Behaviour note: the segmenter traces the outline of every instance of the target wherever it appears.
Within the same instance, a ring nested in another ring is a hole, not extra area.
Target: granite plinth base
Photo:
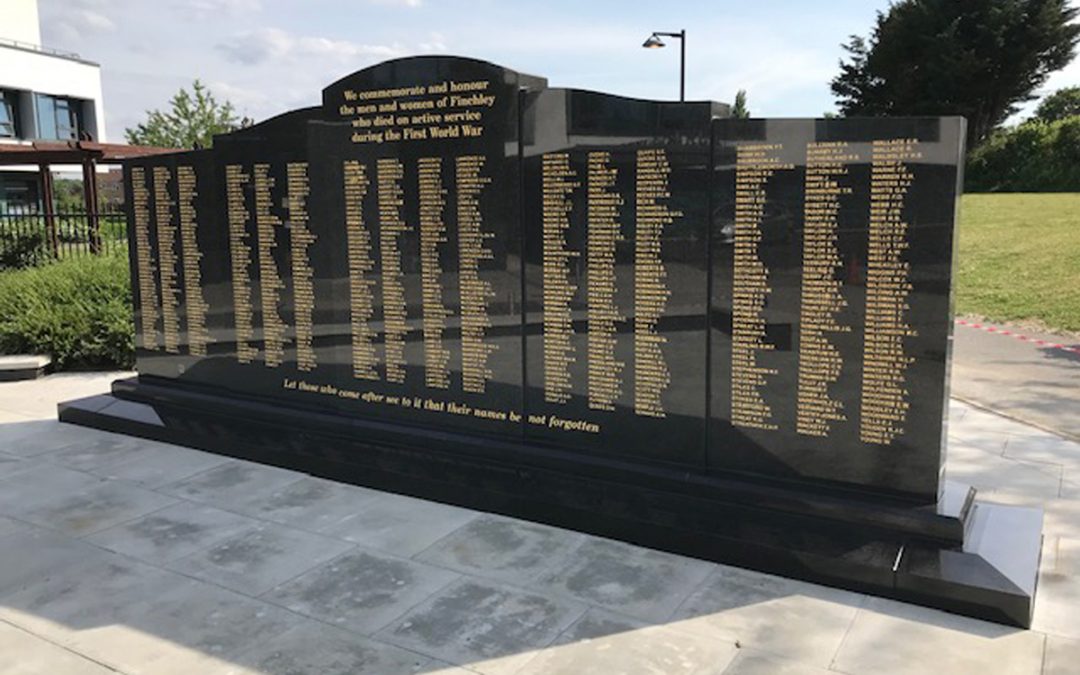
[[[134,378],[113,383],[113,393],[70,401],[58,406],[61,421],[186,446],[301,471],[326,478],[555,525],[672,552],[892,598],[1020,627],[1030,626],[1041,546],[1042,510],[975,502],[972,490],[952,484],[936,508],[873,499],[862,495],[728,477],[692,475],[668,468],[573,454],[545,447],[358,419]]]

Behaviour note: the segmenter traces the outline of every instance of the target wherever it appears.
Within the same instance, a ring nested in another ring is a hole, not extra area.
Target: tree
[[[1071,116],[1050,123],[1037,117],[1014,127],[996,130],[984,143],[970,154],[967,165],[966,190],[972,192],[1080,192],[1080,116]]]
[[[744,90],[739,90],[736,95],[734,105],[731,110],[731,117],[738,119],[745,119],[750,117],[750,113],[747,107],[747,92]]]
[[[202,83],[196,79],[191,93],[182,88],[171,98],[169,110],[163,112],[159,110],[147,111],[147,121],[125,131],[125,138],[130,144],[175,148],[211,147],[214,134],[226,133],[236,129],[240,123],[230,101],[218,102]]]
[[[1041,101],[1036,111],[1036,117],[1047,122],[1055,122],[1069,117],[1080,116],[1080,85],[1061,89],[1048,96]]]
[[[830,83],[843,116],[922,115],[962,115],[968,119],[968,148],[976,147],[1024,102],[1034,99],[1032,92],[1042,85],[1050,74],[1068,64],[1075,55],[1080,26],[1072,22],[1080,12],[1064,0],[901,0],[877,15],[876,24],[868,40],[854,35],[844,47],[850,57],[840,62],[841,73]]]

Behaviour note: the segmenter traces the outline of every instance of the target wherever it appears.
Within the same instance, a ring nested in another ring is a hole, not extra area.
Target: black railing
[[[47,215],[35,210],[9,210],[0,212],[0,269],[6,269],[31,266],[73,256],[102,254],[126,245],[126,221],[123,212],[117,207],[111,207],[93,214],[83,211],[66,210]]]

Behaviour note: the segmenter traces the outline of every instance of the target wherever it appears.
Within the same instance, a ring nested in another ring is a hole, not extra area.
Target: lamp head
[[[664,42],[660,39],[661,38],[654,33],[642,44],[643,48],[655,49],[656,48],[662,48],[666,46]]]

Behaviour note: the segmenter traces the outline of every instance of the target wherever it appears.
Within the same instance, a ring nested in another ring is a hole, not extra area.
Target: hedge
[[[134,330],[131,306],[130,277],[126,252],[120,250],[103,255],[74,257],[37,267],[0,272],[0,354],[49,354],[58,370],[88,368],[131,368],[134,363]]]

